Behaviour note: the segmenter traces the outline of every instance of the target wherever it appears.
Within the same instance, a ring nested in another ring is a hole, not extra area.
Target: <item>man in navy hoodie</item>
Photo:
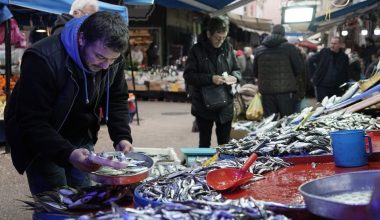
[[[91,184],[87,172],[96,170],[98,166],[88,160],[89,153],[95,145],[99,128],[99,115],[97,110],[101,105],[105,111],[105,115],[110,136],[117,151],[127,152],[132,150],[132,139],[128,120],[128,92],[123,70],[124,61],[121,55],[127,49],[128,41],[128,26],[120,15],[108,12],[98,12],[88,17],[74,18],[66,24],[61,34],[51,36],[36,43],[24,53],[21,66],[21,76],[7,104],[5,112],[6,138],[11,150],[12,161],[19,174],[27,173],[30,190],[33,195],[62,186],[83,187]]]

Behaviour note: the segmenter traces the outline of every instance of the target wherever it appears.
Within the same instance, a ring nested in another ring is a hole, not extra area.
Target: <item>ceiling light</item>
[[[347,36],[348,35],[348,31],[347,30],[343,30],[341,33],[342,36]]]
[[[374,35],[380,35],[380,29],[378,25],[374,31]]]
[[[361,31],[361,35],[365,36],[368,35],[368,30],[366,29],[362,29]]]

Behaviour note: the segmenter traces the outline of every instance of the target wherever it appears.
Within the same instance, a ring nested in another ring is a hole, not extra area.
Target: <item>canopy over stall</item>
[[[234,9],[245,5],[255,0],[155,0],[155,4],[158,4],[168,8],[176,8],[185,9],[204,12],[209,14],[212,16],[216,16],[225,14],[230,11]],[[135,0],[125,0],[125,3],[131,1],[137,1]]]
[[[316,32],[320,32],[345,21],[347,18],[363,14],[373,9],[378,8],[380,7],[380,1],[378,0],[366,0],[346,7],[335,11],[330,14],[323,15],[315,18],[310,24],[308,28],[309,31]]]
[[[26,0],[0,0],[0,4],[11,5],[13,5],[32,9],[49,13],[56,14],[68,13],[70,10],[73,0],[57,0],[53,1],[41,0],[32,0],[34,1]],[[126,21],[128,22],[128,12],[126,7],[124,6],[115,5],[99,1],[99,10],[102,11],[109,11],[116,12],[123,16]]]
[[[233,23],[244,30],[247,30],[253,32],[259,32],[260,34],[264,32],[270,32],[271,30],[272,24],[272,20],[270,19],[263,19],[250,17],[242,15],[239,15],[231,13],[227,13],[231,23],[232,22]]]

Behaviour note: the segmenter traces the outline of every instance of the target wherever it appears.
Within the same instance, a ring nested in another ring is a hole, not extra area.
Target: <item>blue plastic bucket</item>
[[[364,130],[343,130],[339,131],[330,132],[331,141],[333,152],[334,159],[336,166],[345,167],[354,167],[363,166],[368,164],[368,155],[372,153],[372,142],[370,137],[366,135]],[[365,138],[367,138],[369,145],[368,147],[370,152],[367,155],[365,143]]]
[[[135,188],[134,193],[134,206],[135,208],[142,207],[142,208],[149,205],[152,207],[156,207],[161,205],[163,203],[159,202],[149,199],[145,198],[142,196],[140,194],[141,189],[144,185],[145,184],[141,184]]]

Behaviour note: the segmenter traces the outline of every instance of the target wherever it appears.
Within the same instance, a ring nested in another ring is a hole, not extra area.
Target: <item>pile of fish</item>
[[[148,178],[143,181],[148,181],[168,174],[186,169],[186,167],[180,164],[178,164],[179,162],[173,159],[170,155],[166,154],[157,154],[137,151],[137,153],[140,153],[150,157],[154,162],[154,166],[153,166]]]
[[[150,167],[147,166],[147,161],[141,160],[137,160],[133,158],[128,156],[122,152],[118,151],[112,152],[105,152],[97,153],[91,152],[89,158],[92,162],[97,164],[102,165],[99,169],[92,173],[99,175],[106,176],[112,176],[133,175],[142,172],[147,171]]]
[[[292,115],[281,119],[277,121],[272,120],[276,117],[272,116],[265,119],[244,138],[237,140],[232,140],[227,144],[218,147],[217,149],[221,154],[239,156],[247,156],[254,152],[260,155],[280,156],[295,155],[316,155],[330,153],[332,152],[329,133],[331,131],[353,129],[366,129],[364,130],[380,129],[380,119],[358,113],[344,114],[338,112],[318,117],[312,121],[307,121],[302,126],[298,126],[293,122],[298,121],[299,115]]]
[[[136,188],[138,195],[143,198],[158,202],[164,202],[164,203],[176,201],[176,202],[181,201],[195,200],[223,202],[225,200],[220,193],[211,189],[206,182],[206,176],[209,171],[225,167],[241,168],[246,158],[236,158],[232,160],[228,159],[217,161],[209,166],[205,167],[190,168],[182,171],[177,172],[149,181]],[[259,157],[254,165],[250,166],[250,171],[255,174],[251,181],[257,181],[264,178],[262,174],[284,167],[290,166],[290,164],[285,162],[282,159],[269,157]]]
[[[70,213],[74,213],[79,210],[85,211],[94,210],[99,210],[108,207],[113,203],[120,204],[127,204],[131,202],[133,197],[133,193],[131,188],[124,186],[114,186],[98,185],[96,186],[92,186],[79,189],[75,189],[70,187],[63,187],[53,191],[47,191],[33,196],[34,201],[22,201],[29,206],[28,207],[37,211],[57,213],[67,214]]]
[[[152,169],[151,174],[150,172],[149,177],[144,181],[149,181],[156,178],[167,175],[171,173],[177,172],[180,171],[184,170],[187,168],[183,165],[166,162],[156,162]]]
[[[262,203],[251,198],[245,198],[247,199],[233,200],[227,200],[223,202],[188,201],[183,202],[169,203],[155,208],[147,207],[140,209],[122,208],[114,206],[110,212],[100,212],[92,216],[88,215],[79,216],[78,220],[104,220],[117,219],[140,220],[153,220],[160,219],[175,220],[179,219],[183,220],[204,219],[214,220],[221,219],[237,220],[240,219],[253,219],[257,220],[261,219],[272,220],[287,220],[288,218],[282,215],[276,214],[266,209]]]

